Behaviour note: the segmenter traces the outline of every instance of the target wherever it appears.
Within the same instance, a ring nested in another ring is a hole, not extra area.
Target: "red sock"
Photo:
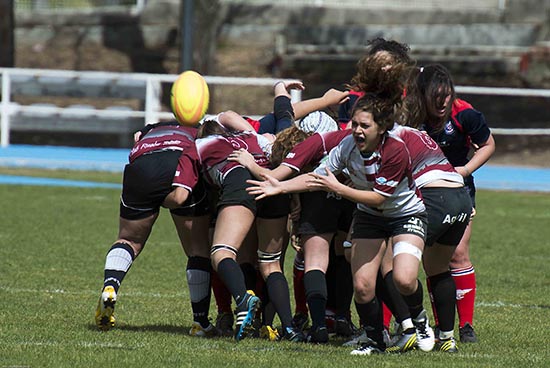
[[[295,313],[299,313],[308,314],[308,310],[305,293],[304,283],[303,281],[305,272],[304,269],[304,263],[303,259],[297,254],[294,261],[293,274],[294,297],[295,299]]]
[[[473,325],[474,306],[476,291],[476,282],[475,271],[472,265],[471,267],[464,268],[452,269],[451,273],[456,285],[457,297],[457,311],[459,319],[459,327],[463,327],[467,323]]]
[[[390,330],[390,323],[393,315],[392,314],[392,313],[385,303],[382,303],[383,313],[383,324],[385,329]]]
[[[437,314],[432,293],[430,279],[428,276],[426,279],[426,284],[430,301],[434,319],[434,322],[435,326],[439,326],[439,323]]]
[[[211,283],[213,292],[216,302],[218,313],[225,312],[232,313],[231,306],[232,297],[225,285],[221,280],[216,272],[212,271],[211,276]]]

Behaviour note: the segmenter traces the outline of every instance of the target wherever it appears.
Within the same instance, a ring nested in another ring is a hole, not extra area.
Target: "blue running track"
[[[109,149],[22,145],[11,145],[6,148],[0,148],[0,167],[25,168],[58,169],[97,171],[122,172],[128,158],[129,149]],[[475,172],[476,187],[481,189],[522,191],[550,192],[550,168],[536,168],[505,166],[498,166],[487,164]],[[119,184],[32,177],[4,175],[0,175],[0,184],[58,186],[120,188]]]

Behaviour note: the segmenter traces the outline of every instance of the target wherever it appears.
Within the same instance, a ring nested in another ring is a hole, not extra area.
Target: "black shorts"
[[[246,188],[252,185],[245,182],[248,180],[253,179],[249,171],[243,167],[235,167],[225,175],[219,195],[217,206],[218,211],[222,206],[235,205],[241,205],[246,207],[252,211],[255,215],[257,212],[257,204],[254,197],[247,192]]]
[[[203,216],[211,213],[211,206],[208,189],[206,184],[203,178],[199,176],[197,184],[193,188],[191,195],[187,199],[181,207],[175,209],[171,209],[170,212],[175,215],[187,217],[194,217]]]
[[[297,233],[301,235],[315,235],[329,233],[335,233],[339,231],[349,232],[354,212],[356,207],[355,203],[344,198],[338,197],[333,193],[322,191],[315,191],[313,192],[300,193],[301,210]]]
[[[257,217],[265,219],[275,219],[283,217],[288,216],[290,212],[290,201],[291,197],[287,194],[283,194],[271,197],[267,197],[261,200],[257,201]]]
[[[162,151],[141,156],[125,166],[123,177],[123,183],[120,207],[120,217],[130,220],[142,219],[158,212],[165,198],[173,189],[172,184],[180,155],[181,151]],[[209,212],[208,203],[203,189],[201,189],[201,185],[197,185],[197,193],[195,189],[181,208],[173,211],[176,215],[185,216],[199,216]]]
[[[421,191],[428,216],[428,231],[427,235],[426,246],[431,246],[436,242],[444,245],[457,246],[461,239],[468,224],[472,210],[472,205],[469,193],[464,187],[459,188],[422,188]]]
[[[290,210],[290,195],[280,195],[272,197],[268,197],[259,201],[255,200],[254,196],[250,195],[245,189],[252,185],[245,181],[254,178],[246,168],[238,167],[230,171],[224,178],[217,205],[217,209],[223,206],[232,205],[242,205],[248,208],[258,217],[268,219],[280,218],[288,215]]]
[[[473,174],[469,176],[464,178],[464,181],[465,187],[470,197],[472,205],[475,208],[476,203],[475,200],[476,191],[474,179]]]
[[[406,234],[412,234],[420,237],[425,241],[427,230],[427,216],[425,212],[408,216],[393,218],[378,216],[369,214],[359,210],[355,212],[352,234],[351,235],[352,239],[386,239],[397,235]]]

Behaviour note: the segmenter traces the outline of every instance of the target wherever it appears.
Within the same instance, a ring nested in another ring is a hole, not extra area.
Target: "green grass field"
[[[163,212],[144,251],[134,264],[120,289],[116,312],[117,328],[104,334],[95,328],[93,316],[102,283],[104,256],[117,235],[119,190],[95,189],[0,185],[2,231],[0,235],[0,367],[207,367],[220,366],[243,367],[350,367],[359,365],[373,367],[549,367],[550,361],[550,195],[503,192],[478,191],[478,208],[472,244],[472,255],[477,272],[478,285],[475,324],[480,343],[460,346],[457,354],[411,352],[403,355],[352,357],[349,349],[339,346],[344,340],[336,340],[326,346],[248,339],[238,343],[228,338],[200,339],[187,336],[192,320],[185,279],[186,262],[168,213]],[[33,175],[114,182],[120,182],[120,174],[29,171],[1,169],[0,174]],[[290,259],[294,254],[291,249],[288,253],[286,276],[291,280]]]

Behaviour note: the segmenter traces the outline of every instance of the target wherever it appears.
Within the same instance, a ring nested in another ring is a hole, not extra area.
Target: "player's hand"
[[[336,105],[341,104],[349,100],[349,91],[342,91],[332,88],[325,92],[322,98],[326,101],[327,105]]]
[[[248,180],[246,182],[253,185],[247,188],[246,187],[247,192],[252,195],[256,196],[255,200],[259,200],[271,196],[277,195],[283,192],[281,183],[273,177],[269,175],[264,175],[266,181]]]
[[[307,187],[313,190],[323,190],[329,192],[336,192],[339,185],[342,185],[328,168],[325,168],[327,175],[320,175],[313,172],[309,174],[310,178],[306,181]]]
[[[293,89],[300,90],[305,90],[305,87],[301,81],[287,81],[289,82],[284,82],[285,88],[288,92],[289,91]]]
[[[250,168],[255,162],[253,155],[243,148],[241,148],[241,149],[233,151],[228,157],[229,162],[230,161],[234,161],[239,163],[247,168]]]
[[[297,225],[293,225],[292,231],[290,234],[290,242],[291,246],[295,249],[296,252],[302,252],[301,241],[300,235],[296,233]]]
[[[141,131],[136,131],[138,132],[135,132],[133,137],[134,139],[134,143],[136,143],[141,139],[142,133]]]

